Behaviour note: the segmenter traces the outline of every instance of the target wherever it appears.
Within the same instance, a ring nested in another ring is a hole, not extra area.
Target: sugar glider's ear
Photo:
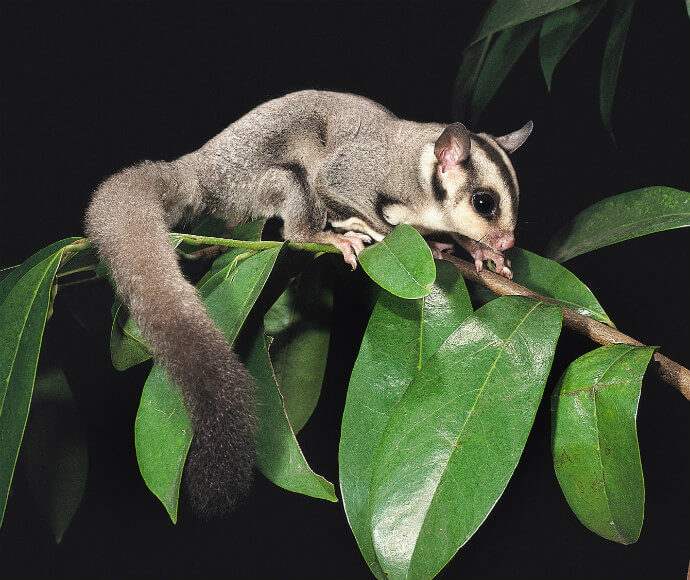
[[[469,156],[471,144],[470,139],[470,131],[462,124],[457,122],[448,126],[436,141],[434,151],[436,157],[441,165],[442,172],[444,173],[449,170],[453,169]]]
[[[511,154],[521,146],[527,140],[533,129],[533,122],[530,120],[520,129],[504,136],[497,137],[496,141],[499,146],[508,153]]]

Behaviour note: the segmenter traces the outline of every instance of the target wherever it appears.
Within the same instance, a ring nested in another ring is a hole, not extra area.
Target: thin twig
[[[456,266],[464,278],[481,285],[500,295],[520,295],[543,301],[555,303],[553,299],[548,298],[492,272],[485,270],[478,274],[473,264],[449,254],[444,253],[443,258]],[[643,346],[641,342],[619,331],[604,324],[582,315],[566,307],[561,306],[563,311],[563,319],[564,325],[602,345],[620,343]],[[679,390],[686,399],[690,400],[690,370],[664,356],[656,351],[653,357],[657,364],[657,372],[662,379]]]

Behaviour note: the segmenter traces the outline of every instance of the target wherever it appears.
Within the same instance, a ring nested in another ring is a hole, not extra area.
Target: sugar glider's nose
[[[515,240],[514,236],[512,232],[503,232],[499,234],[496,240],[496,245],[495,247],[497,250],[504,251],[514,246]]]

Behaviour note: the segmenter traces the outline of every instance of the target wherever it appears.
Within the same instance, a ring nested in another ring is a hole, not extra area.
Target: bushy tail
[[[183,165],[146,162],[109,177],[95,192],[86,216],[86,230],[108,267],[118,290],[153,351],[154,360],[165,368],[169,377],[181,390],[194,427],[194,437],[185,468],[184,484],[194,509],[204,516],[225,514],[250,486],[255,445],[255,419],[252,380],[223,335],[210,318],[194,288],[183,276],[169,238],[169,229],[186,212],[203,210],[203,201],[195,179]]]

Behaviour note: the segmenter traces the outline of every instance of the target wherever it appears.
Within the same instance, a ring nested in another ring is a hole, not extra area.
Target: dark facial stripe
[[[443,186],[439,177],[439,173],[438,168],[440,164],[436,163],[433,169],[433,173],[431,185],[432,185],[432,190],[434,197],[438,202],[442,202],[447,198],[448,194],[446,190]]]
[[[484,152],[492,163],[499,168],[500,174],[509,191],[512,212],[516,216],[518,203],[518,192],[517,185],[513,179],[513,177],[503,158],[493,145],[484,138],[478,135],[472,134],[471,138],[473,142],[473,146],[476,146]]]
[[[304,166],[296,162],[289,162],[281,165],[281,167],[292,173],[295,177],[305,192],[310,192],[310,187],[307,178],[306,170]]]

